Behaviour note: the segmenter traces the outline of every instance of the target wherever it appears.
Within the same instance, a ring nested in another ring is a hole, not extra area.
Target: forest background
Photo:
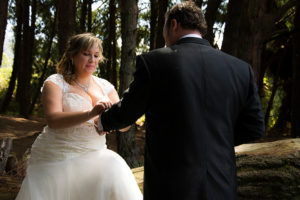
[[[87,32],[92,32],[103,41],[104,55],[107,59],[105,63],[101,64],[95,74],[110,81],[116,88],[121,96],[132,80],[135,67],[135,59],[136,55],[165,46],[162,32],[164,21],[164,14],[168,8],[181,1],[177,0],[66,0],[0,0],[0,7],[0,80],[0,112],[2,116],[9,116],[29,118],[33,116],[43,116],[42,107],[40,97],[40,89],[45,79],[51,74],[55,73],[55,67],[64,50],[67,39],[73,34]],[[203,9],[208,27],[208,32],[204,37],[216,48],[250,63],[253,68],[265,115],[266,131],[265,137],[300,137],[300,131],[300,0],[195,0],[198,6]],[[134,125],[128,134],[117,134],[118,151],[133,168],[142,164],[137,161],[136,129]]]

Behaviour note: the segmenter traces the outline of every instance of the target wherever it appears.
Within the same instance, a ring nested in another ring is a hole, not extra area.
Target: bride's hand
[[[96,104],[90,112],[90,116],[94,117],[100,114],[111,107],[112,105],[113,104],[109,101],[104,100],[103,102],[103,100],[96,103]]]

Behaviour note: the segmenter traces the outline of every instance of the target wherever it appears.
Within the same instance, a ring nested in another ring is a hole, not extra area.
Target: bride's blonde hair
[[[97,44],[99,48],[99,61],[100,63],[104,61],[105,59],[103,55],[102,41],[93,34],[91,33],[81,33],[83,34],[78,34],[71,37],[67,43],[67,46],[65,51],[62,57],[58,63],[56,69],[58,74],[62,74],[65,81],[69,83],[70,84],[76,79],[75,70],[74,63],[73,65],[72,57],[81,52],[89,49],[95,44]]]

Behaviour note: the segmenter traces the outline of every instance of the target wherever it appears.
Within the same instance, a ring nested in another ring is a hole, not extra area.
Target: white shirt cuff
[[[98,131],[103,131],[103,126],[101,120],[101,114],[98,119]]]

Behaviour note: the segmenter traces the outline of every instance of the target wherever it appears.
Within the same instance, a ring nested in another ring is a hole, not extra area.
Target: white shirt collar
[[[183,36],[179,39],[181,39],[189,37],[201,38],[202,40],[202,37],[200,35],[196,34],[188,34]]]

